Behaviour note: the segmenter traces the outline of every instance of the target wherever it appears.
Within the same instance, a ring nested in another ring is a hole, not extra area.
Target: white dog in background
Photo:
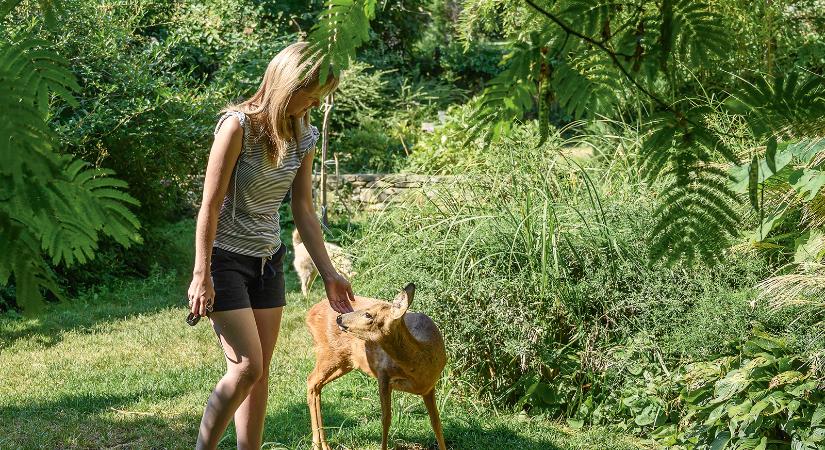
[[[301,283],[302,294],[306,297],[313,282],[318,273],[317,269],[310,256],[303,242],[297,229],[295,229],[292,234],[294,253],[294,258],[293,265],[300,279]],[[334,244],[324,242],[325,246],[333,265],[339,273],[350,279],[355,275],[352,263],[342,248]]]

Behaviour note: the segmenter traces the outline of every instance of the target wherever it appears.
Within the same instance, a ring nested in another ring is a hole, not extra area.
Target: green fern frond
[[[760,74],[751,82],[745,82],[741,90],[733,94],[725,103],[730,112],[744,116],[754,136],[764,139],[790,132],[799,135],[818,135],[825,126],[825,77],[813,74],[802,77],[797,71],[786,75],[780,74],[772,78]]]
[[[465,145],[484,133],[487,144],[508,133],[514,123],[523,118],[524,114],[534,108],[542,78],[541,71],[543,63],[547,68],[547,41],[542,33],[532,33],[529,42],[517,42],[512,45],[513,50],[502,58],[501,64],[506,68],[491,81],[479,97],[479,102],[473,118]]]
[[[578,57],[580,58],[563,59],[554,66],[552,82],[554,90],[557,94],[556,98],[562,108],[575,118],[590,118],[602,113],[607,113],[617,100],[617,93],[621,92],[623,88],[620,82],[621,76],[609,60],[603,57]]]
[[[699,66],[708,66],[714,63],[714,58],[724,57],[729,50],[732,41],[728,30],[721,15],[715,13],[707,3],[693,0],[664,0],[662,4],[660,14],[661,25],[659,29],[658,49],[662,66],[666,67],[668,58],[675,57],[681,61]]]
[[[608,26],[615,8],[620,5],[616,2],[609,0],[568,0],[560,3],[561,13],[561,17],[565,18],[567,23],[583,34],[588,36],[595,37],[600,33]]]
[[[650,235],[651,247],[650,255],[653,260],[666,260],[671,263],[681,260],[691,263],[699,259],[711,263],[717,262],[724,254],[723,250],[728,247],[740,221],[740,215],[735,206],[740,201],[737,193],[730,187],[728,171],[712,164],[714,152],[730,157],[734,157],[716,136],[696,124],[702,122],[702,115],[708,113],[703,108],[697,108],[675,114],[662,112],[649,122],[650,134],[643,144],[641,152],[641,167],[648,181],[660,180],[666,184],[659,197],[660,205],[655,214],[656,224]]]
[[[703,262],[714,263],[722,259],[724,248],[729,247],[732,237],[736,235],[740,217],[734,206],[739,203],[736,194],[727,187],[725,172],[709,166],[697,165],[691,169],[691,181],[686,184],[679,180],[683,177],[671,171],[665,175],[669,183],[660,197],[660,205],[655,214],[656,224],[650,235],[651,247],[651,260],[665,260],[671,263],[681,259],[691,264],[700,258]]]
[[[110,177],[111,171],[92,169],[84,162],[56,154],[52,147],[54,136],[46,122],[51,95],[59,96],[70,105],[77,104],[71,93],[80,89],[68,68],[68,62],[48,49],[48,43],[32,39],[23,39],[16,43],[0,42],[0,109],[15,112],[6,116],[0,124],[0,198],[0,249],[6,257],[0,259],[0,283],[7,284],[13,275],[16,288],[17,304],[30,313],[42,305],[41,289],[45,288],[60,296],[59,288],[42,252],[48,254],[53,264],[83,263],[94,257],[100,234],[108,235],[124,246],[140,241],[138,220],[125,205],[137,205],[137,200],[118,189],[127,187],[124,182]],[[51,9],[53,2],[42,1],[41,6]]]
[[[376,0],[327,0],[325,7],[319,15],[316,23],[310,31],[308,38],[310,45],[310,50],[305,57],[320,54],[323,59],[320,72],[321,83],[324,83],[329,73],[338,78],[341,70],[348,68],[350,60],[354,58],[356,48],[370,39],[369,33],[370,29],[369,23],[375,16]]]
[[[18,98],[35,106],[41,114],[45,114],[48,108],[49,93],[56,93],[73,106],[78,106],[71,92],[80,90],[73,75],[68,69],[69,62],[53,52],[45,50],[50,44],[44,40],[30,38],[13,45],[6,47],[0,56],[0,60],[4,61],[2,72],[5,78],[12,79],[18,81],[13,85],[18,94]]]

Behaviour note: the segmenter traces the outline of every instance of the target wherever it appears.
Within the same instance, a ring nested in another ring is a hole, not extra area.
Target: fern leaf
[[[585,35],[596,38],[594,37],[602,31],[606,23],[609,23],[611,16],[611,10],[617,6],[615,2],[607,0],[570,0],[561,3],[561,17],[565,18],[567,23],[575,29]]]
[[[376,0],[328,0],[319,15],[316,23],[310,31],[308,38],[310,45],[310,50],[305,57],[312,55],[321,55],[322,61],[320,73],[321,83],[324,83],[329,73],[336,77],[340,76],[340,71],[347,68],[350,60],[355,58],[355,49],[369,40],[369,22],[374,18],[375,12]]]
[[[61,295],[42,252],[48,254],[53,264],[83,263],[94,257],[100,233],[109,235],[124,246],[140,241],[138,220],[125,206],[138,204],[134,198],[119,190],[127,186],[124,182],[110,177],[112,171],[91,169],[86,163],[55,154],[52,145],[54,134],[45,123],[51,95],[56,94],[70,104],[76,104],[71,92],[79,88],[64,59],[50,51],[46,42],[25,38],[16,44],[0,42],[0,109],[16,111],[0,123],[0,155],[5,163],[0,168],[0,192],[6,200],[0,203],[0,228],[3,236],[0,247],[10,257],[0,259],[0,283],[7,283],[13,275],[17,288],[17,303],[28,312],[36,310],[42,303],[41,287]]]
[[[575,118],[589,118],[608,111],[617,102],[617,93],[622,91],[622,86],[618,81],[620,77],[611,62],[603,57],[584,57],[572,59],[564,59],[558,63],[554,70],[553,87],[557,95],[560,106]]]

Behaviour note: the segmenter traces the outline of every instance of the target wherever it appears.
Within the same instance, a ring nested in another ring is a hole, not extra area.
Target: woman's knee
[[[238,364],[234,365],[227,374],[238,386],[245,387],[251,387],[263,378],[264,374],[262,361],[258,360],[253,360],[245,359]]]

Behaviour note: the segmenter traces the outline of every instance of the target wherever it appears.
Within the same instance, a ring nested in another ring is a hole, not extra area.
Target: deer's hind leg
[[[435,388],[428,393],[422,396],[429,415],[430,421],[438,443],[439,450],[446,450],[446,445],[443,437],[443,433],[438,409],[435,400],[434,394]]]

